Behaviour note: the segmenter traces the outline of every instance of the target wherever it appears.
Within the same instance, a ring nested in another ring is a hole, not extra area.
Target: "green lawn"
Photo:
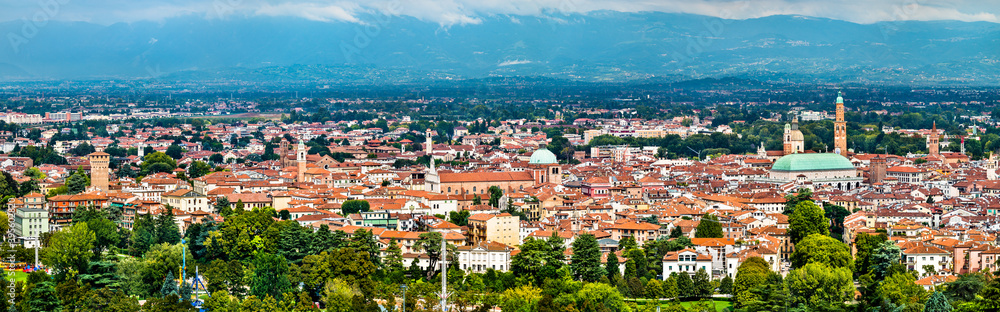
[[[727,310],[731,308],[732,303],[728,300],[716,298],[712,301],[718,312],[722,312]],[[644,299],[626,299],[626,301],[636,302],[637,303],[644,306],[648,301],[651,305],[654,300]],[[678,302],[674,300],[661,300],[661,307],[667,307]],[[694,303],[699,301],[681,301],[680,303],[682,307],[689,308],[693,302]]]
[[[15,270],[15,276],[14,274],[15,281],[25,281],[27,277],[28,273],[23,272],[20,270]],[[6,278],[8,273],[6,271],[4,277],[5,278]]]

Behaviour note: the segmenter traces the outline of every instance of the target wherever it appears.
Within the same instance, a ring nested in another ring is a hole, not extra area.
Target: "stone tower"
[[[110,155],[103,152],[94,152],[96,153],[89,154],[88,157],[90,163],[91,185],[94,189],[103,192],[109,192],[109,171]]]
[[[424,146],[426,155],[431,155],[433,151],[432,133],[430,128],[425,131],[425,136],[426,138]]]
[[[938,132],[936,128],[936,120],[933,124],[931,132],[929,136],[927,137],[928,153],[931,156],[939,156],[939,148],[940,148]]]
[[[838,96],[836,100],[836,119],[834,125],[834,142],[835,152],[846,157],[848,152],[847,143],[846,123],[844,117],[844,106],[843,99],[840,92],[838,90]]]
[[[302,140],[300,140],[297,147],[296,153],[297,175],[297,182],[305,182],[306,161],[307,155],[306,149],[304,144]]]
[[[279,144],[279,147],[277,152],[275,152],[279,155],[282,166],[287,166],[287,161],[289,149],[289,142],[286,140],[282,139]]]
[[[882,182],[886,176],[887,163],[887,159],[878,155],[870,160],[870,168],[869,183],[873,184]]]

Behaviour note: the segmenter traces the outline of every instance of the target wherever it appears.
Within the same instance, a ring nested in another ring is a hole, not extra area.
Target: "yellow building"
[[[496,242],[512,246],[519,245],[519,240],[520,222],[519,217],[506,213],[502,213],[498,215],[486,214],[478,214],[470,216],[468,221],[471,243],[476,244],[487,241]]]

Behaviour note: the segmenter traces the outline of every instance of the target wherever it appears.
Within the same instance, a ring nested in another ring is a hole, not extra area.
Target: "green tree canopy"
[[[851,271],[844,267],[831,267],[821,262],[811,262],[801,267],[791,271],[785,279],[788,288],[793,302],[813,306],[819,306],[840,305],[854,297],[855,290]]]
[[[794,211],[789,217],[789,224],[788,233],[793,244],[797,244],[806,237],[813,234],[829,235],[829,220],[824,215],[824,210],[811,201],[802,201],[796,207]]]
[[[695,238],[720,238],[724,237],[722,227],[718,217],[712,214],[705,214],[702,218],[698,225],[696,229]]]
[[[854,268],[854,260],[847,245],[833,238],[819,234],[813,234],[808,236],[799,243],[795,245],[795,250],[791,256],[792,268],[799,268],[804,266],[809,263],[821,263],[833,268],[845,268],[852,272]]]
[[[573,253],[570,266],[573,272],[574,277],[578,280],[589,282],[594,282],[600,279],[600,277],[607,274],[601,266],[601,254],[600,247],[594,235],[590,234],[579,235],[572,245]]]
[[[93,256],[93,250],[96,239],[94,232],[89,229],[88,225],[84,221],[53,233],[49,240],[49,244],[42,252],[41,259],[44,264],[53,267],[58,274],[65,274],[71,276],[84,272],[88,262]]]
[[[348,200],[343,202],[341,206],[342,212],[345,217],[349,215],[361,212],[365,212],[369,211],[370,207],[369,202],[365,200]]]
[[[734,299],[735,297],[734,306],[741,307],[752,301],[760,299],[757,295],[753,294],[752,290],[756,287],[763,283],[771,272],[770,266],[763,258],[757,257],[749,258],[739,265],[733,287]]]

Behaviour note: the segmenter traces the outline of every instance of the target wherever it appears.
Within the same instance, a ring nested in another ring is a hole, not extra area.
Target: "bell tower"
[[[300,140],[297,146],[296,153],[297,177],[297,182],[305,182],[306,160],[307,154],[304,143]]]
[[[939,156],[939,148],[940,148],[938,132],[936,128],[936,120],[933,124],[931,132],[929,136],[927,137],[928,153],[931,156]]]
[[[836,101],[836,120],[834,124],[834,142],[835,152],[846,157],[848,152],[847,145],[846,123],[844,116],[844,107],[843,98],[838,90],[838,95]]]

